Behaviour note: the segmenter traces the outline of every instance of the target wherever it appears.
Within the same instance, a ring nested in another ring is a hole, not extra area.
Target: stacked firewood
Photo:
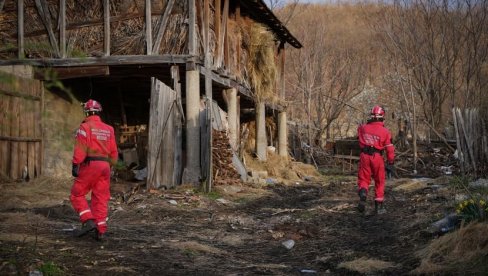
[[[229,139],[226,131],[221,131],[213,130],[212,152],[213,164],[213,181],[214,185],[231,185],[240,183],[240,176],[232,163],[233,151],[229,143]]]

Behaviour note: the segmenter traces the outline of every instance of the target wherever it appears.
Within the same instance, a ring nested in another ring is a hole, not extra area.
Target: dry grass
[[[391,268],[395,267],[395,264],[388,262],[383,261],[374,259],[369,259],[364,257],[352,261],[344,262],[343,262],[338,265],[338,268],[342,268],[346,269],[350,271],[356,271],[360,273],[372,273],[382,271]]]
[[[447,234],[433,241],[424,249],[417,253],[418,257],[422,260],[420,266],[413,271],[414,274],[434,274],[438,275],[443,274],[455,275],[459,274],[468,275],[488,275],[488,223],[472,223],[455,232]]]
[[[27,208],[33,206],[39,207],[46,206],[50,206],[54,204],[59,204],[66,200],[69,200],[70,189],[73,182],[71,178],[59,178],[42,177],[26,182],[14,182],[0,183],[2,189],[2,193],[0,193],[0,209],[21,208]]]

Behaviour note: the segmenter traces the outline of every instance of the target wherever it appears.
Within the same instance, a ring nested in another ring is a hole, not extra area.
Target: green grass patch
[[[39,271],[43,273],[44,276],[57,276],[64,275],[64,271],[57,265],[50,261],[45,263],[39,268]]]

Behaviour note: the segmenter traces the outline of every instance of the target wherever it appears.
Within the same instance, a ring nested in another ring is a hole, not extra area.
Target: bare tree
[[[288,90],[288,98],[293,101],[292,108],[302,111],[301,115],[294,118],[306,122],[308,143],[313,145],[324,137],[328,139],[332,136],[331,132],[333,124],[348,105],[350,100],[361,92],[367,77],[367,60],[357,35],[349,32],[352,28],[336,28],[332,27],[336,18],[330,15],[327,6],[301,7],[294,20],[290,22],[290,27],[308,31],[299,33],[299,39],[306,46],[298,51],[291,52],[288,61],[290,65],[287,74],[288,87],[293,88]]]

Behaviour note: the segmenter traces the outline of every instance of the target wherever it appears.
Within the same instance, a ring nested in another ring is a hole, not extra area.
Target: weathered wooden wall
[[[42,118],[41,118],[43,103],[43,87],[40,81],[22,78],[7,74],[2,73],[0,76],[0,173],[7,177],[15,180],[20,179],[33,178],[39,176],[42,172]]]

